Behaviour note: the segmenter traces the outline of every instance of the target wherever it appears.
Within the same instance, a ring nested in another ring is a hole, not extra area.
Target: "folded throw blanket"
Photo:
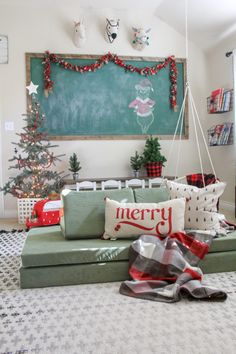
[[[201,280],[203,275],[201,269],[197,266],[199,262],[207,253],[211,242],[212,236],[198,233],[189,234],[183,233],[176,233],[169,236],[163,237],[148,235],[143,235],[131,244],[129,258],[129,273],[133,280],[123,282],[120,287],[120,293],[126,295],[139,298],[165,302],[175,302],[180,300],[183,296],[197,299],[212,300],[224,300],[228,297],[226,293],[215,288],[202,284]]]

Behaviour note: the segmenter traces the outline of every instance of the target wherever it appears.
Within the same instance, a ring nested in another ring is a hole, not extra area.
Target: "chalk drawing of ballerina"
[[[136,95],[136,99],[131,102],[128,107],[130,108],[134,108],[134,112],[136,113],[137,117],[137,122],[140,126],[143,134],[146,134],[149,128],[153,122],[154,120],[153,109],[154,111],[154,106],[156,102],[149,97],[151,92],[153,89],[151,82],[147,79],[142,79],[136,86],[135,84]]]

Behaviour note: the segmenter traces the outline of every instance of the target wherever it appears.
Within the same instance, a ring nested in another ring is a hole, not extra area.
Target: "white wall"
[[[0,99],[0,186],[4,185],[3,184],[2,161],[2,131],[3,127],[2,124],[3,120],[2,109],[2,102]],[[4,216],[4,212],[3,207],[4,204],[3,193],[0,193],[0,218]],[[0,97],[2,97],[1,86],[0,87]]]
[[[13,151],[12,141],[16,141],[15,133],[20,131],[23,125],[21,114],[26,111],[26,97],[25,52],[37,52],[41,53],[46,50],[57,53],[102,54],[110,51],[119,55],[128,55],[139,56],[140,54],[131,47],[130,30],[131,26],[143,25],[152,27],[151,38],[151,44],[141,53],[146,56],[165,57],[174,54],[177,58],[185,57],[185,39],[178,33],[155,16],[148,16],[147,11],[133,10],[131,14],[126,11],[107,9],[100,10],[96,9],[82,9],[76,4],[68,6],[65,1],[65,5],[51,6],[30,3],[26,6],[20,5],[20,0],[13,6],[7,3],[0,5],[0,32],[9,36],[9,65],[0,65],[0,89],[2,93],[1,99],[2,107],[0,111],[3,130],[4,121],[14,121],[16,131],[10,132],[2,131],[1,143],[3,152],[2,163],[3,182],[7,181],[10,176],[18,172],[14,170],[8,171],[8,159],[12,157]],[[68,166],[67,161],[70,154],[76,151],[81,161],[82,169],[80,174],[82,178],[91,177],[101,177],[126,176],[130,175],[129,159],[136,149],[142,151],[144,144],[144,140],[119,140],[103,141],[91,140],[89,141],[61,141],[55,152],[66,153],[66,157],[57,166],[58,170],[67,170]],[[201,117],[205,120],[205,99],[207,92],[205,57],[202,51],[192,44],[189,45],[189,75],[193,93]],[[190,120],[190,140],[182,142],[180,175],[199,171],[199,166],[191,123]],[[72,42],[73,20],[78,19],[82,14],[87,25],[87,45],[81,49],[76,48]],[[104,26],[104,20],[106,16],[110,16],[120,18],[120,28],[119,37],[111,46],[103,38]],[[5,216],[10,216],[16,210],[16,200],[8,195],[4,200],[4,206]],[[163,152],[167,157],[171,141],[161,141]],[[175,157],[169,163],[169,168],[165,171],[166,175],[174,174],[173,164]]]
[[[225,53],[235,48],[236,48],[236,35],[234,34],[223,41],[208,53],[207,54],[207,64],[209,79],[208,87],[209,89],[209,94],[215,89],[220,87],[227,88],[233,88],[233,78],[232,55],[229,59],[225,55]],[[222,200],[234,205],[235,201],[234,197],[235,179],[235,148],[234,144],[229,146],[215,146],[210,148],[212,159],[219,178],[223,181],[226,181],[227,185],[226,190],[223,196]],[[211,127],[212,125],[219,124],[226,122],[234,122],[234,111],[223,114],[212,114],[207,116],[207,127]]]

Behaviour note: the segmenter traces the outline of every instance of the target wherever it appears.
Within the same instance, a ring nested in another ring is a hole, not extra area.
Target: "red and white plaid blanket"
[[[211,240],[211,235],[196,233],[190,234],[180,233],[176,233],[169,236],[163,237],[148,235],[143,235],[132,243],[129,256],[130,262],[129,272],[133,280],[123,282],[120,287],[120,293],[129,296],[156,301],[173,302],[179,301],[183,297],[188,297],[197,299],[212,300],[224,300],[228,297],[225,292],[209,286],[204,285],[201,281],[203,275],[201,269],[197,266],[199,262],[207,254]]]

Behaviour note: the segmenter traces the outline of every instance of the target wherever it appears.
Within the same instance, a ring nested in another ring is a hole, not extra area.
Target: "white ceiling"
[[[188,29],[189,39],[194,42],[203,49],[208,49],[214,46],[222,40],[234,32],[236,37],[236,0],[186,0],[188,9]],[[185,34],[185,0],[0,0],[0,4],[12,4],[32,6],[43,6],[58,3],[70,6],[76,3],[77,6],[93,8],[108,8],[131,11],[138,9],[142,9],[148,13],[158,17],[182,34]]]
[[[189,39],[195,42],[200,47],[203,49],[208,49],[215,46],[218,43],[233,33],[235,33],[235,43],[236,41],[236,0],[187,0],[187,9],[188,29]],[[158,6],[155,14],[182,34],[185,34],[185,0],[162,0]]]
[[[214,46],[229,35],[236,31],[236,0],[186,0],[187,5],[188,31],[189,39],[196,43],[201,48],[206,50]],[[185,36],[185,0],[102,0],[80,0],[81,5],[84,7],[90,6],[88,7],[104,8],[108,7],[118,9],[125,9],[132,11],[135,9],[143,9],[150,14],[151,12]]]

